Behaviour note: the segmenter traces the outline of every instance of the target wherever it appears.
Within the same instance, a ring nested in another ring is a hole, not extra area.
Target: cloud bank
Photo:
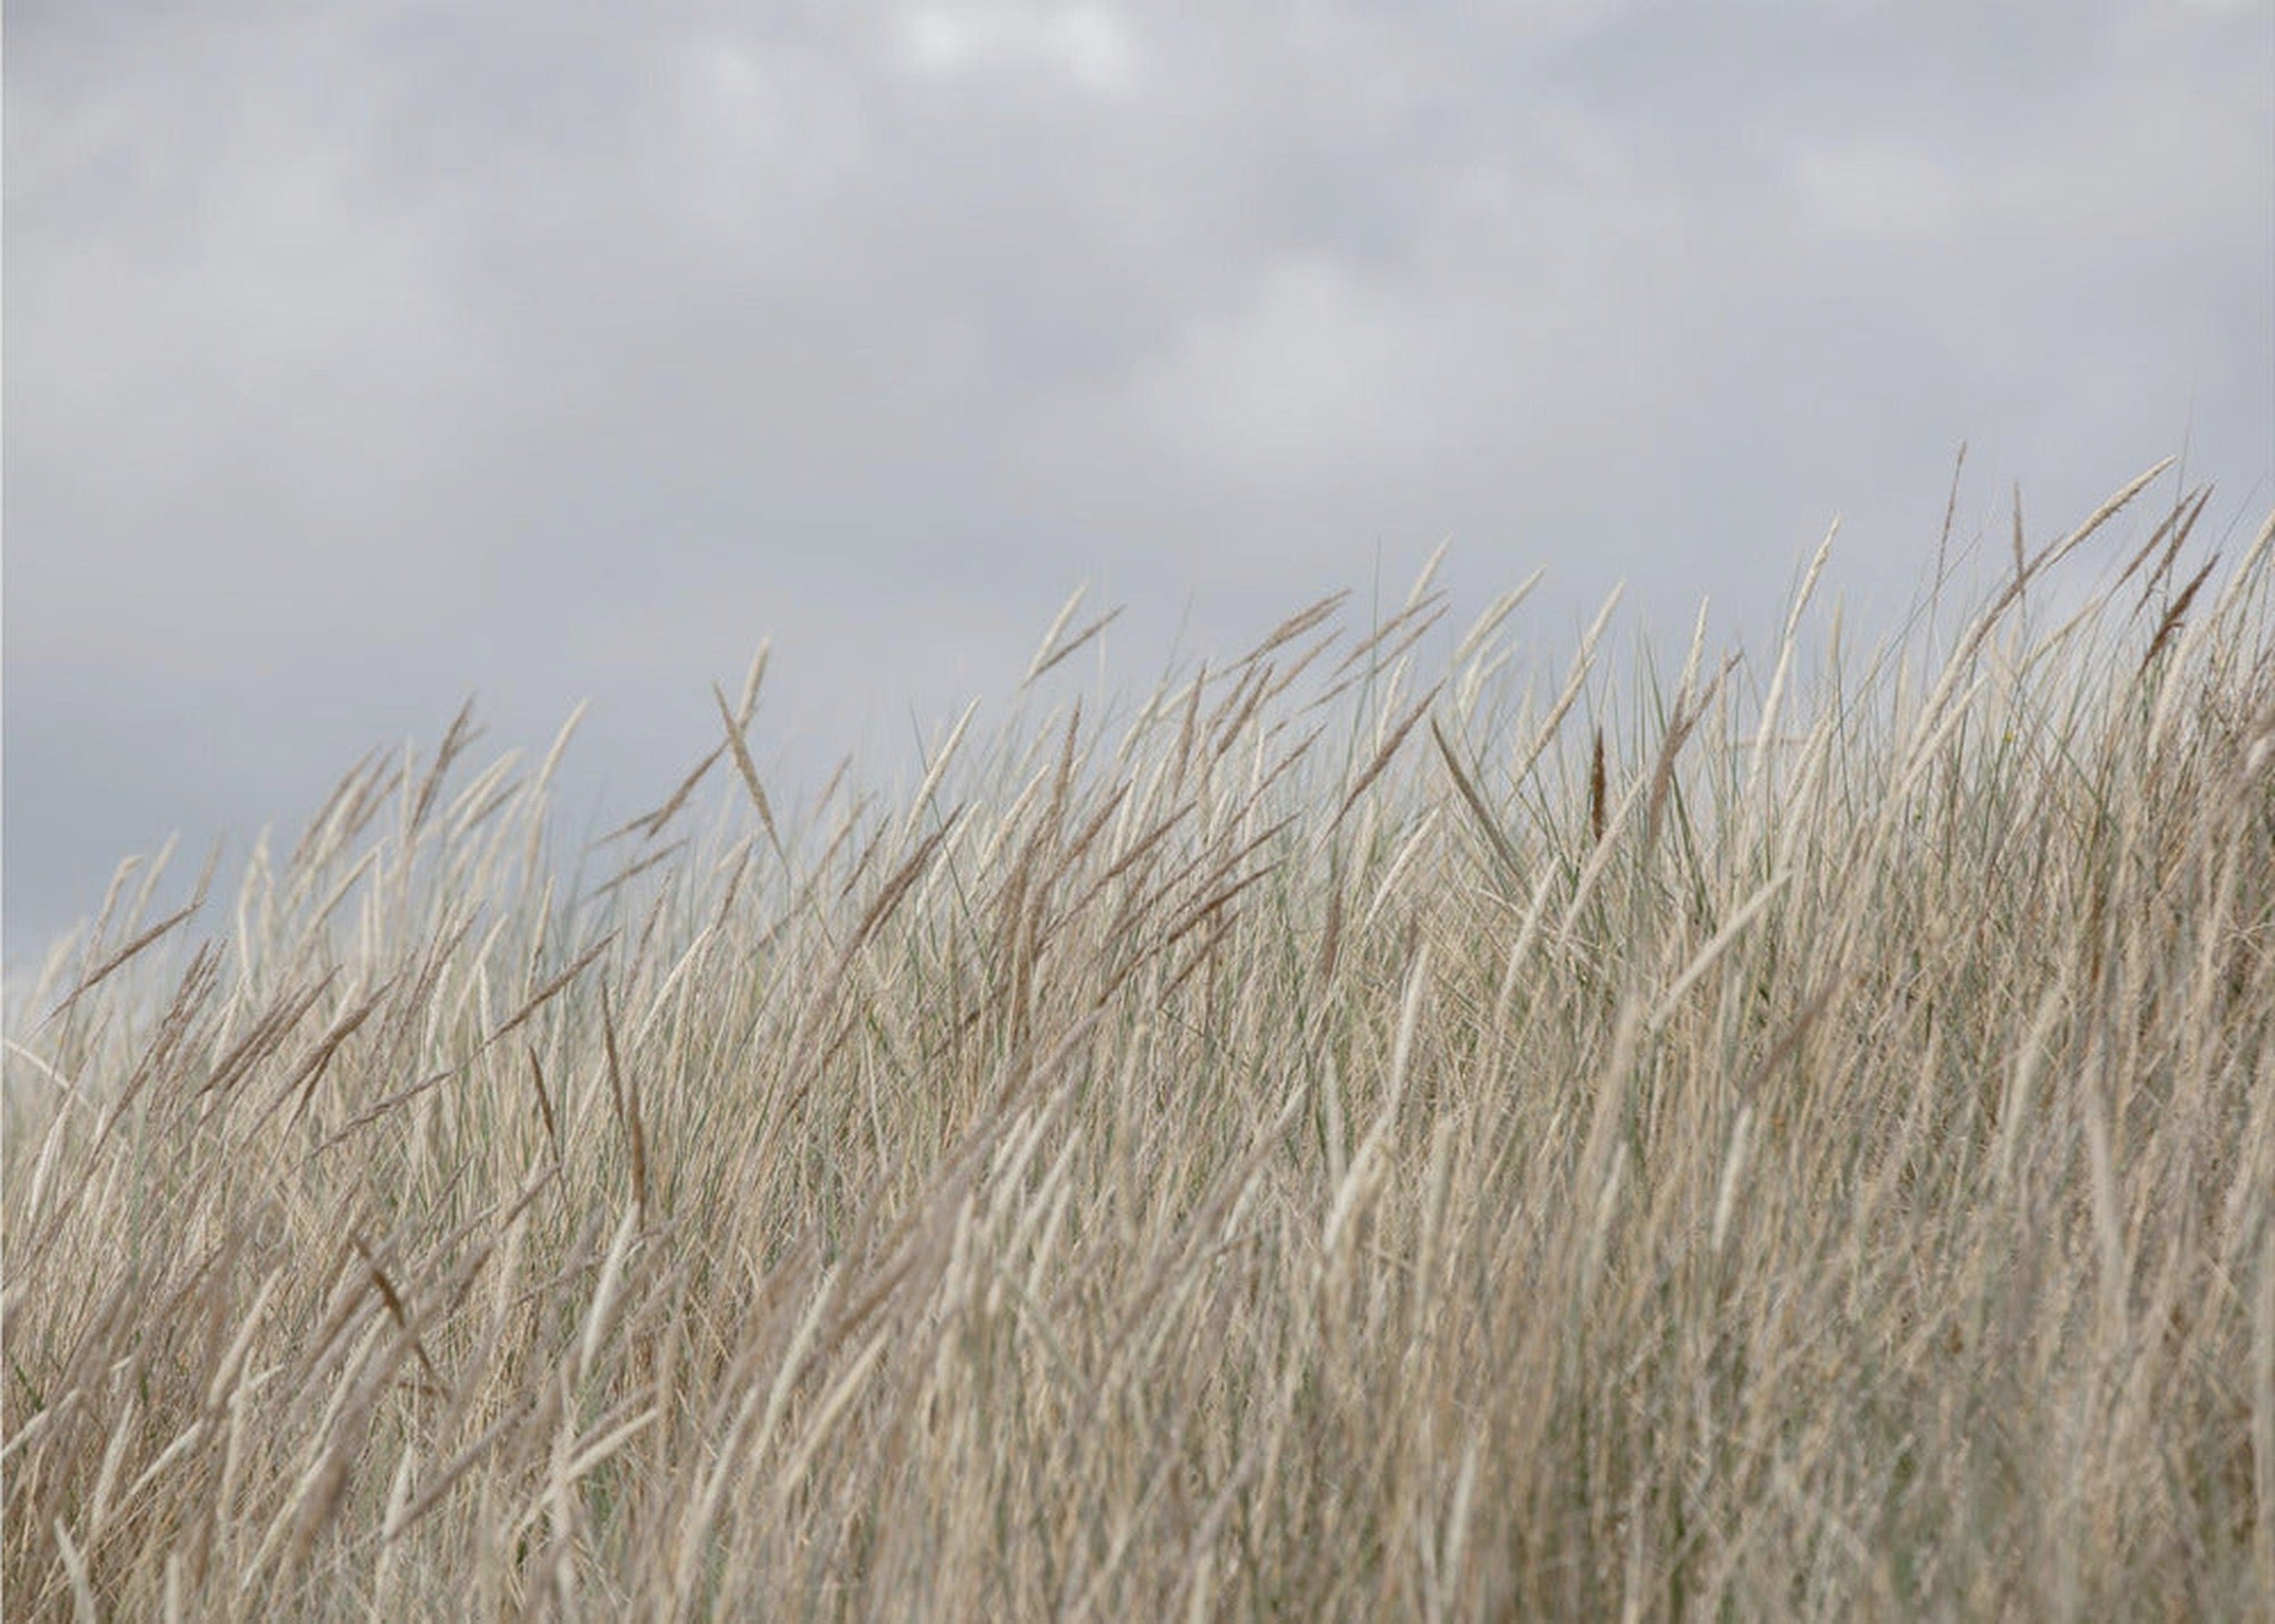
[[[1545,636],[1628,578],[1644,612],[1684,628],[1702,592],[1731,631],[1759,625],[1833,516],[1846,522],[1835,582],[1866,610],[1904,601],[1928,562],[1957,443],[1971,442],[1962,527],[2002,524],[2012,482],[2044,533],[2184,443],[2223,524],[2265,513],[2275,437],[2275,19],[2247,5],[1532,4],[1503,8],[1321,3],[1205,10],[1094,4],[461,8],[343,3],[12,7],[6,63],[6,892],[11,963],[94,903],[115,859],[179,829],[193,845],[297,816],[370,741],[436,732],[470,690],[499,739],[541,744],[579,697],[595,697],[584,783],[628,807],[707,741],[709,682],[775,639],[769,764],[794,779],[866,740],[885,748],[1013,677],[1075,583],[1130,604],[1113,658],[1140,685],[1188,612],[1188,643],[1229,641],[1325,590],[1405,576],[1444,538],[1456,591],[1477,600],[1546,565]]]

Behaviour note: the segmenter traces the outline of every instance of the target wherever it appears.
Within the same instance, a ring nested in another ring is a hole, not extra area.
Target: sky
[[[2017,486],[2033,540],[2049,539],[2167,454],[2216,490],[2206,525],[2246,538],[2275,503],[2275,5],[2205,0],[1562,0],[1170,4],[406,5],[370,0],[16,0],[5,13],[4,923],[11,973],[96,904],[116,862],[178,832],[187,852],[295,832],[336,778],[374,744],[435,739],[470,693],[488,731],[478,754],[545,746],[579,700],[592,701],[567,781],[597,814],[650,807],[718,734],[711,682],[733,691],[762,639],[774,652],[753,746],[778,785],[817,782],[841,753],[903,757],[973,697],[1005,698],[1070,591],[1129,610],[1102,641],[1097,681],[1141,693],[1175,651],[1236,653],[1285,613],[1338,589],[1394,600],[1441,542],[1457,609],[1547,570],[1519,624],[1553,666],[1616,583],[1638,632],[1685,642],[1702,596],[1718,639],[1757,644],[1830,522],[1843,523],[1825,587],[1866,625],[1908,603],[1932,563],[1960,444],[1959,534],[2003,537]]]

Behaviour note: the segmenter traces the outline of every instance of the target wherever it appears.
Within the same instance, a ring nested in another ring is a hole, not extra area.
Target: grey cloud
[[[777,636],[774,761],[793,777],[861,736],[894,743],[965,690],[999,691],[1067,588],[1087,577],[1136,605],[1116,636],[1134,683],[1152,670],[1189,597],[1202,641],[1455,540],[1450,580],[1474,600],[1545,562],[1548,625],[1632,575],[1644,610],[1675,622],[1710,589],[1731,631],[1757,625],[1833,514],[1849,519],[1836,580],[1882,602],[1917,578],[1958,440],[1975,443],[1962,519],[1986,523],[2013,479],[2053,524],[2179,443],[2234,505],[2268,500],[2275,58],[2263,17],[2179,5],[1287,6],[1216,11],[1003,3],[923,6],[13,7],[7,62],[8,944],[12,959],[86,903],[120,845],[291,816],[372,739],[437,728],[467,689],[482,690],[497,737],[541,744],[579,695],[596,693],[592,772],[626,792],[666,775],[708,731],[703,685]]]

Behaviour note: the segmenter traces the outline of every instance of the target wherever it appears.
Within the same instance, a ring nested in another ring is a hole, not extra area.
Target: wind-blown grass
[[[1858,662],[1835,641],[1805,660],[1802,608],[1761,662],[1690,648],[1678,676],[1606,674],[1598,622],[1554,687],[1513,685],[1505,601],[1427,679],[1414,664],[1443,602],[1431,592],[1353,634],[1333,600],[1099,726],[1071,706],[976,743],[959,723],[914,795],[879,802],[846,772],[805,808],[770,802],[753,754],[756,670],[703,771],[595,854],[607,881],[578,893],[553,878],[545,763],[463,775],[464,716],[434,755],[370,758],[283,854],[257,859],[231,911],[147,924],[126,886],[10,1023],[5,1157],[5,1564],[10,1616],[1249,1618],[2248,1616],[2275,1598],[2275,692],[2269,528],[2225,570],[2183,562],[2201,501],[2181,504],[2067,624],[2031,625],[2045,581],[2146,476],[2077,534],[2016,560],[1973,616]],[[681,838],[715,783],[735,794],[713,833]]]

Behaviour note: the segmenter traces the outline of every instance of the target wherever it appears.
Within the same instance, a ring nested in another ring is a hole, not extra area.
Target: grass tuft
[[[722,742],[657,805],[557,876],[546,796],[560,752],[464,776],[470,712],[432,754],[366,757],[281,860],[262,846],[218,936],[114,888],[101,915],[11,1014],[5,1086],[0,1551],[12,1617],[1279,1618],[2263,1616],[2275,1577],[2275,519],[2225,572],[2180,561],[2204,503],[2194,496],[2068,620],[2034,625],[2048,578],[2146,479],[2061,540],[2015,558],[1944,650],[1932,604],[1872,660],[1801,645],[1820,549],[1766,665],[1693,646],[1674,686],[1604,669],[1605,608],[1552,692],[1514,687],[1504,629],[1527,581],[1429,671],[1418,651],[1446,609],[1426,580],[1389,620],[1351,627],[1338,596],[1124,710],[1050,709],[1042,680],[1111,620],[1058,616],[992,743],[956,722],[909,797],[864,793],[849,772],[804,804],[768,791],[751,742],[765,657],[717,710]]]

